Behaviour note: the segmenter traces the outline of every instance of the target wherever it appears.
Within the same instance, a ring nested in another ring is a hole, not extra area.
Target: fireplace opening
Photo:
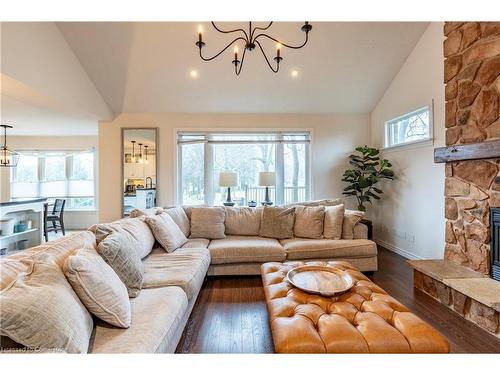
[[[490,216],[491,218],[491,277],[496,280],[500,282],[500,208],[491,208]]]

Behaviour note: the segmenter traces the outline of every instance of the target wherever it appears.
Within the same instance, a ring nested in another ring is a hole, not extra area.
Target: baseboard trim
[[[387,242],[379,239],[374,239],[375,242],[380,245],[387,249],[400,255],[408,259],[415,260],[421,260],[425,258],[423,258],[418,256],[393,244]]]

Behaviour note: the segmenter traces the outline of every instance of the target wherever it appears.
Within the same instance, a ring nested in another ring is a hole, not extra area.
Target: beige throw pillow
[[[142,285],[144,272],[143,265],[139,256],[134,247],[135,240],[126,232],[118,231],[120,232],[114,232],[101,241],[97,247],[97,251],[116,273],[120,279],[125,285],[128,291],[129,297],[135,297],[139,295]]]
[[[168,214],[164,213],[159,215],[147,217],[146,221],[150,228],[153,234],[156,239],[164,249],[168,252],[172,252],[183,245],[188,241],[186,237],[178,226]]]
[[[185,211],[182,207],[171,207],[173,208],[168,208],[163,211],[168,214],[173,220],[181,230],[187,238],[190,234],[190,224],[189,219]]]
[[[357,223],[363,218],[365,213],[361,211],[349,210],[345,210],[342,228],[342,239],[354,239],[354,228]]]
[[[142,209],[134,208],[130,213],[130,218],[134,218],[142,216],[147,216],[158,215],[164,212],[164,208],[162,207],[152,207],[154,208]]]
[[[293,230],[295,218],[295,207],[275,207],[265,206],[263,210],[259,234],[261,237],[265,237],[279,239],[284,239],[293,237]]]
[[[136,251],[141,259],[145,257],[151,252],[155,242],[155,239],[151,231],[145,221],[145,217],[143,217],[121,219],[111,223],[105,223],[92,226],[89,230],[95,234],[97,244],[98,244],[113,232],[120,231],[125,231],[131,236],[134,243],[134,247]]]
[[[83,248],[76,251],[65,260],[64,271],[66,277],[79,298],[88,310],[90,312],[102,320],[112,325],[123,328],[129,328],[131,321],[131,308],[127,288],[113,270],[93,248]]]
[[[262,208],[240,207],[225,207],[225,233],[228,235],[239,235],[258,236],[261,222]]]
[[[295,209],[295,222],[293,231],[295,237],[308,238],[322,238],[323,234],[323,229],[325,213],[325,206],[312,206],[308,207],[304,206],[297,206]]]
[[[324,231],[323,236],[328,239],[333,239],[338,240],[342,238],[342,234],[344,215],[345,208],[343,204],[335,206],[329,206],[325,207]]]
[[[0,293],[0,335],[8,337],[18,343],[32,349],[64,351],[70,353],[86,353],[93,328],[93,319],[73,290],[58,265],[53,263],[33,262],[27,274],[22,274]]]
[[[224,223],[225,219],[225,210],[221,207],[205,207],[203,208],[197,207],[195,208],[191,208],[191,238],[196,238],[219,239],[225,238],[225,227]]]

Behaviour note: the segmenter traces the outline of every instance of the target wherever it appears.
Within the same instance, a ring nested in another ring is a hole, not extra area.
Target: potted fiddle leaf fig
[[[390,169],[393,165],[386,159],[380,159],[378,149],[365,146],[355,148],[356,154],[351,154],[349,157],[352,168],[345,171],[343,175],[342,181],[348,183],[348,187],[344,188],[343,194],[349,196],[355,196],[358,202],[358,210],[366,212],[366,203],[372,204],[372,200],[379,200],[384,192],[376,186],[380,180],[385,179],[393,180],[395,176],[394,172]]]

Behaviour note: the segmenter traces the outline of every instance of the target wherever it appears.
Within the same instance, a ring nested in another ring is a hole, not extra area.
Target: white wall
[[[376,147],[383,147],[384,139],[384,125],[385,121],[434,102],[434,144],[421,147],[396,151],[384,152],[382,156],[392,161],[398,180],[383,182],[384,198],[371,209],[370,215],[374,221],[376,239],[380,244],[409,258],[442,258],[444,238],[444,165],[433,163],[433,148],[445,145],[444,110],[443,58],[442,45],[444,38],[442,23],[431,23],[371,114],[371,144]]]
[[[42,150],[46,151],[53,150],[86,150],[93,147],[97,149],[98,141],[98,136],[79,136],[57,137],[13,136],[8,138],[8,144],[9,148],[20,151],[25,150]],[[98,210],[92,211],[65,211],[64,217],[66,229],[85,229],[93,224],[98,222]],[[0,201],[10,200],[10,168],[0,168]]]
[[[0,24],[1,29],[1,73],[6,75],[24,84],[56,101],[67,110],[74,109],[90,114],[99,119],[110,119],[113,114],[97,90],[57,27],[53,22],[4,22]]]
[[[175,203],[175,129],[216,128],[253,129],[257,128],[278,129],[297,128],[313,130],[312,153],[312,177],[314,198],[340,197],[344,186],[340,179],[347,166],[347,157],[354,147],[369,142],[369,115],[363,115],[249,114],[192,114],[170,113],[128,113],[119,115],[113,122],[99,122],[99,147],[100,153],[99,174],[100,178],[99,191],[100,200],[99,221],[104,222],[114,220],[120,217],[122,194],[120,176],[121,160],[120,153],[121,127],[159,127],[159,149],[158,204],[163,206]]]

